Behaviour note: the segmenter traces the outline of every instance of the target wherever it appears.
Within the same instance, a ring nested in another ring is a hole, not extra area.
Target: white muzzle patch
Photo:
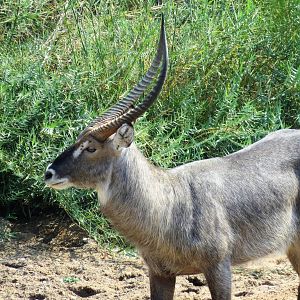
[[[45,184],[49,187],[50,187],[54,189],[60,190],[68,188],[72,186],[68,178],[58,178],[54,169],[49,168],[46,170],[45,179]]]

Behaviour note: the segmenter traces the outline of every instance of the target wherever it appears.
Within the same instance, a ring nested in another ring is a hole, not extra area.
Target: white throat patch
[[[80,145],[73,153],[73,158],[76,159],[80,156],[83,151],[88,147],[89,141],[86,141],[81,144]]]

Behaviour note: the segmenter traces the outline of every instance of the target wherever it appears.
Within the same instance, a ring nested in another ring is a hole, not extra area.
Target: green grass
[[[53,203],[58,203],[81,225],[101,242],[113,245],[124,245],[122,240],[110,227],[106,219],[99,213],[95,195],[90,192],[69,191],[57,193],[45,188],[43,182],[43,173],[46,167],[62,150],[75,141],[77,135],[92,119],[100,114],[129,90],[147,69],[154,53],[159,30],[159,18],[161,9],[155,6],[155,1],[95,1],[1,0],[0,5],[0,206],[11,215],[17,207],[24,214],[31,215],[37,207],[42,209]],[[157,165],[169,168],[194,160],[224,155],[244,147],[276,129],[289,127],[300,128],[300,4],[298,0],[236,1],[190,1],[166,1],[163,10],[165,14],[169,47],[170,65],[168,79],[159,100],[135,125],[136,142],[146,156]]]

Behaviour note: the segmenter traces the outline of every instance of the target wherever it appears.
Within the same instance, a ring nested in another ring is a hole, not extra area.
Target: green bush
[[[0,8],[0,206],[10,214],[14,212],[7,208],[26,207],[25,214],[36,208],[58,203],[80,224],[101,241],[113,245],[123,245],[122,239],[110,228],[108,222],[99,214],[95,194],[71,190],[58,193],[44,187],[43,174],[46,167],[62,150],[75,141],[77,134],[94,118],[100,114],[128,91],[147,69],[154,53],[159,30],[160,9],[155,5],[155,1],[129,1],[71,0],[67,1],[29,0],[2,0]],[[228,154],[258,140],[269,132],[284,127],[300,128],[300,5],[298,0],[266,1],[241,0],[235,1],[190,0],[186,1],[165,1],[164,11],[166,20],[170,59],[169,76],[158,102],[136,124],[136,142],[146,156],[159,166],[171,167],[194,160]]]

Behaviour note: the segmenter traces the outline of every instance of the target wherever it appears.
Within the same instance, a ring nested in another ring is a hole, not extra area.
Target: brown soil
[[[34,300],[51,299],[55,300],[64,299],[118,299],[122,300],[135,299],[149,299],[148,274],[147,269],[140,258],[111,253],[106,250],[102,249],[81,230],[67,218],[48,216],[30,223],[13,225],[0,221],[0,229],[16,233],[15,238],[5,241],[0,241],[0,299],[23,299]],[[285,257],[275,256],[238,267],[233,269],[233,299],[287,300],[296,299],[298,278]],[[175,299],[210,299],[209,291],[203,276],[182,276],[177,278]]]

